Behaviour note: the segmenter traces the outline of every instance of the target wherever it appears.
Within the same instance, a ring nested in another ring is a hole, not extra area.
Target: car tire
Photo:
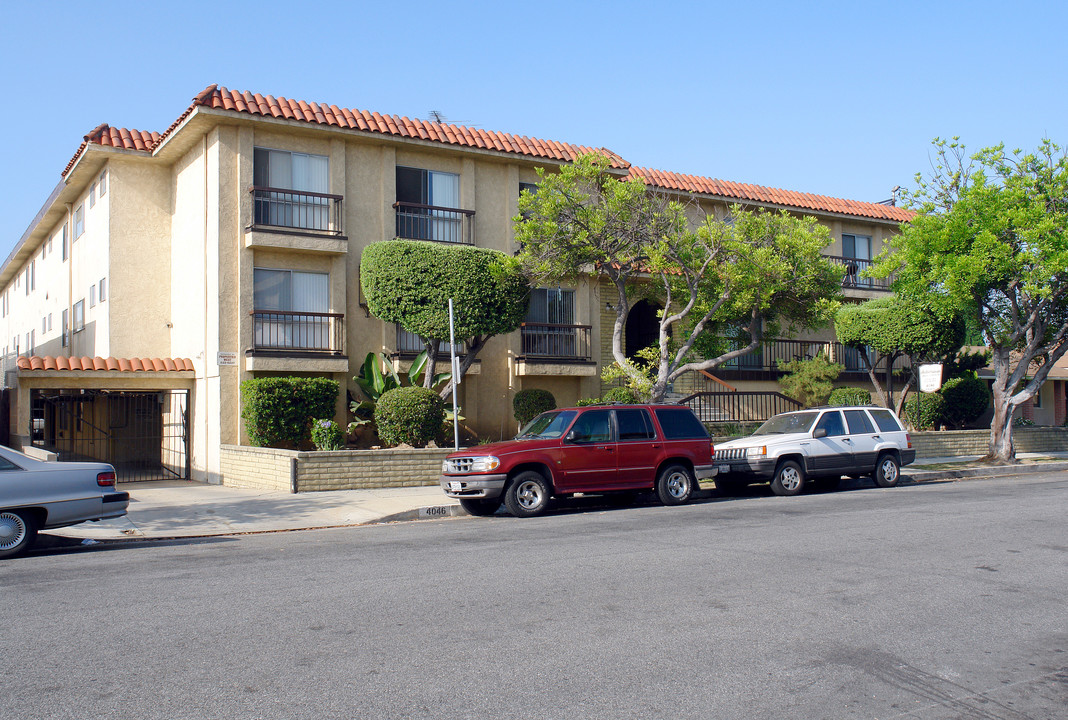
[[[549,484],[541,474],[535,471],[527,471],[519,474],[512,480],[505,493],[505,504],[508,510],[516,517],[532,517],[544,513],[548,508],[551,495]]]
[[[0,511],[0,559],[16,556],[25,552],[30,548],[36,539],[37,531],[36,519],[31,512],[17,510]]]
[[[665,505],[681,505],[689,501],[693,493],[694,483],[693,475],[687,467],[680,464],[672,464],[663,468],[657,478],[656,490],[659,500]]]
[[[732,494],[741,492],[748,488],[750,483],[747,479],[733,478],[720,478],[716,477],[714,481],[717,490],[726,494]]]
[[[790,460],[780,462],[776,469],[771,484],[771,489],[774,494],[781,496],[794,496],[800,493],[805,485],[805,473],[797,462]]]
[[[492,515],[500,508],[501,502],[499,498],[488,499],[482,498],[460,498],[460,506],[470,515],[475,516],[488,516]]]
[[[875,470],[872,476],[877,486],[884,488],[894,487],[898,484],[900,477],[900,464],[896,457],[892,454],[887,453],[879,457]]]

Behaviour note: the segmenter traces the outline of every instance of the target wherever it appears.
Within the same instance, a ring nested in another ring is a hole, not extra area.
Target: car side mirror
[[[575,430],[571,430],[565,435],[564,440],[567,442],[575,442],[578,436]]]
[[[827,432],[826,428],[817,428],[813,433],[813,438],[819,439],[827,436]]]

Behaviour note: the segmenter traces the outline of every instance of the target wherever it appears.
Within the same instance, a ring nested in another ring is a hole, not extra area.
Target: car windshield
[[[536,417],[522,429],[516,439],[553,439],[561,437],[576,416],[576,411],[555,411],[544,413]]]
[[[756,430],[754,436],[807,432],[818,414],[814,412],[799,412],[779,415],[772,417]]]

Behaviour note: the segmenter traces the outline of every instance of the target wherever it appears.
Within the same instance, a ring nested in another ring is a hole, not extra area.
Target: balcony
[[[596,374],[596,367],[592,360],[590,346],[592,326],[525,322],[520,326],[521,353],[517,358],[517,375],[566,375],[591,376]]]
[[[246,247],[298,250],[338,254],[347,252],[347,241],[342,233],[342,196],[277,188],[253,186],[249,189],[252,197],[252,222],[246,229]]]
[[[863,361],[862,351],[836,342],[809,340],[768,339],[761,342],[758,348],[753,352],[736,358],[712,370],[717,377],[727,380],[775,380],[783,374],[779,367],[780,362],[811,359],[820,353],[829,354],[832,360],[844,366],[843,377],[858,374],[866,374],[867,369]],[[874,366],[882,361],[882,357],[869,349],[868,356]]]
[[[842,288],[849,289],[883,292],[891,292],[891,285],[895,279],[893,275],[885,278],[871,278],[861,277],[862,273],[873,265],[873,261],[864,259],[849,257],[824,255],[824,258],[829,260],[835,264],[845,268],[845,274],[842,281]]]
[[[277,370],[290,371],[304,370],[316,372],[348,372],[348,360],[345,355],[344,314],[324,313],[254,310],[250,312],[252,319],[252,347],[246,351],[246,370]]]
[[[404,239],[432,241],[457,244],[473,245],[473,217],[476,211],[397,201],[393,206],[396,211],[396,237]]]

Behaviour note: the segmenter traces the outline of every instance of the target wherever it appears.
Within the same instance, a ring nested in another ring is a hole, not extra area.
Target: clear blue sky
[[[236,89],[425,119],[435,109],[454,123],[610,149],[636,165],[876,202],[929,166],[930,139],[958,135],[973,149],[1000,142],[1031,149],[1045,136],[1068,145],[1068,2],[768,2],[758,3],[547,0],[522,3],[480,2],[232,2],[132,3],[6,2],[0,8],[0,62],[6,106],[0,116],[4,172],[0,176],[0,260],[6,258],[57,182],[84,135],[100,123],[159,132],[167,128],[202,89],[213,83]]]

